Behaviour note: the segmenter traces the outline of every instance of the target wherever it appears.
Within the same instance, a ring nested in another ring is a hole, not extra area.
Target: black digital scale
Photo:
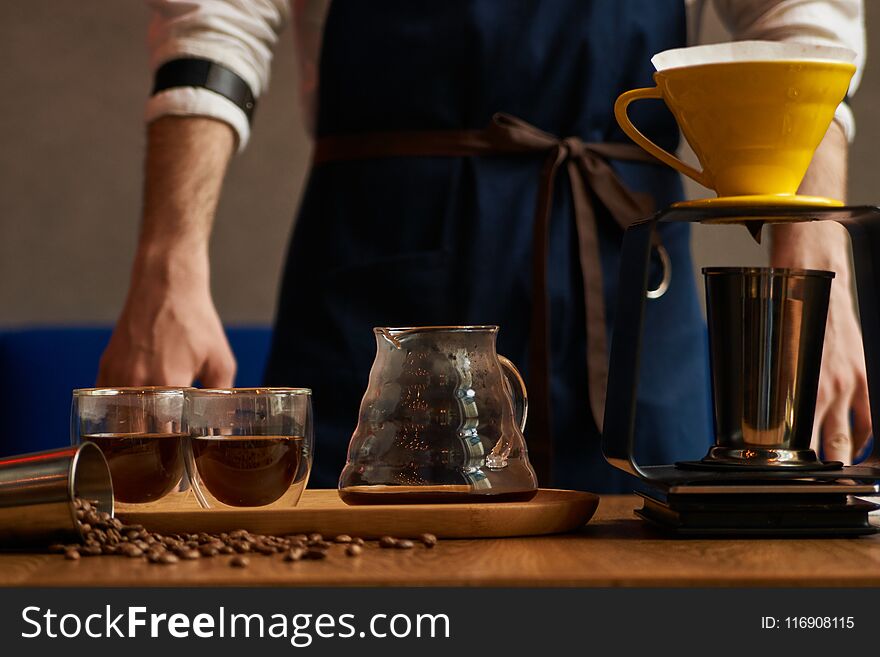
[[[638,478],[648,489],[642,493],[643,507],[635,512],[646,521],[669,532],[687,536],[856,536],[880,532],[868,515],[880,506],[861,498],[877,495],[880,478],[880,441],[874,439],[870,456],[859,465],[847,466],[837,463],[821,463],[805,468],[735,466],[697,462],[647,466],[636,463],[634,439],[637,390],[645,308],[654,232],[660,223],[676,222],[729,223],[743,224],[756,236],[764,223],[823,220],[837,221],[847,229],[853,246],[853,262],[863,338],[873,427],[880,427],[880,207],[814,207],[755,206],[749,207],[669,208],[633,225],[624,234],[616,314],[611,348],[603,434],[603,452],[608,463]]]

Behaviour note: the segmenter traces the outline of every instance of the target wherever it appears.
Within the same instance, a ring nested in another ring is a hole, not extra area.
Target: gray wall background
[[[1,2],[0,77],[0,223],[0,327],[63,323],[92,324],[113,322],[121,307],[127,287],[139,218],[143,134],[142,109],[150,85],[145,44],[148,13],[143,3],[111,0]],[[225,323],[270,323],[282,261],[307,168],[311,146],[299,114],[293,40],[289,28],[277,48],[271,89],[261,102],[251,143],[246,153],[234,159],[220,205],[212,245],[214,295]],[[852,149],[850,199],[857,203],[880,202],[875,180],[873,153],[880,140],[880,127],[872,110],[880,100],[880,65],[871,47],[861,90],[852,103],[858,123],[858,138]],[[697,268],[704,264],[761,263],[766,255],[741,228],[697,229],[694,244]],[[707,40],[721,40],[724,34],[711,12],[706,18]],[[880,17],[880,3],[868,1],[868,30]],[[704,195],[695,185],[688,192]]]

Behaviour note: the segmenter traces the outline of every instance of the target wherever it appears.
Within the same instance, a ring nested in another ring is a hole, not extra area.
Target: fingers
[[[98,373],[95,385],[99,387],[113,387],[150,385],[149,377],[146,369],[143,364],[127,356],[124,352],[120,352],[111,341],[110,345],[106,348],[100,359]]]
[[[198,378],[202,386],[209,388],[225,388],[232,387],[237,367],[235,359],[227,343],[224,349],[218,349],[211,353],[205,361],[198,375]]]
[[[817,396],[816,408],[814,418],[813,429],[811,441],[811,447],[818,455],[820,452],[823,425],[834,397],[827,391],[825,387],[820,385]]]
[[[822,424],[822,434],[825,461],[840,461],[847,465],[852,464],[853,444],[849,420],[849,404],[843,403],[838,403],[828,411]]]
[[[866,379],[862,379],[855,392],[851,403],[852,409],[852,430],[853,454],[857,456],[863,451],[872,433],[872,425],[869,396]]]

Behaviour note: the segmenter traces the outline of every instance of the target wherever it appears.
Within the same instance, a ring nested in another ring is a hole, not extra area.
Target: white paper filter
[[[674,49],[661,52],[653,56],[651,61],[657,71],[705,64],[752,61],[796,60],[801,61],[840,61],[854,63],[856,55],[852,50],[840,47],[769,41],[738,41],[732,42]]]

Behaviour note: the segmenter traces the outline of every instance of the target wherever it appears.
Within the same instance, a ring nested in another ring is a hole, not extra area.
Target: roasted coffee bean
[[[359,545],[355,544],[351,544],[346,547],[345,554],[350,557],[353,557],[361,555],[363,548]]]
[[[86,523],[82,523],[81,525],[80,523],[80,531],[85,534],[93,530],[90,524]]]
[[[93,544],[86,544],[79,549],[80,553],[84,556],[100,556],[103,551],[101,546]]]
[[[264,543],[257,543],[252,546],[253,551],[263,555],[268,556],[272,555],[276,553],[276,549],[272,546],[268,545]]]
[[[359,537],[355,537],[352,539],[352,543],[359,546],[363,546],[365,543],[364,539]]]
[[[307,550],[301,548],[293,548],[286,552],[283,558],[286,562],[300,561]]]
[[[198,559],[202,556],[198,550],[194,549],[187,549],[177,554],[181,559],[188,560],[194,560]]]
[[[229,545],[224,545],[223,547],[219,549],[219,553],[226,555],[234,554],[235,552],[234,548]]]
[[[144,553],[142,549],[130,543],[122,546],[119,550],[120,553],[127,557],[132,558],[137,558],[143,556]]]
[[[433,534],[429,533],[424,533],[420,535],[419,540],[428,548],[432,548],[436,545],[438,541],[437,537]]]
[[[250,552],[251,548],[250,544],[244,541],[236,541],[232,546],[237,553],[241,554]]]
[[[322,541],[309,541],[307,544],[308,547],[312,547],[320,549],[326,549],[330,548],[333,544],[327,541],[320,540]]]
[[[202,556],[209,557],[213,557],[219,555],[219,549],[213,545],[208,544],[200,546],[199,550]]]
[[[309,541],[321,541],[324,539],[323,538],[322,534],[318,533],[313,533],[308,535],[308,537],[307,537]]]
[[[379,546],[383,548],[394,548],[398,540],[393,537],[389,536],[382,536],[379,540]]]
[[[348,544],[352,543],[352,536],[345,534],[341,534],[335,537],[334,541],[339,544]]]
[[[152,549],[146,553],[146,557],[149,562],[153,563],[157,563],[164,553],[166,552],[158,550]]]
[[[176,555],[169,553],[163,553],[159,558],[157,563],[165,565],[171,564],[178,563],[179,559]]]
[[[311,548],[306,550],[302,556],[303,559],[312,560],[319,560],[327,558],[327,551],[315,548]]]
[[[231,567],[244,568],[248,567],[249,563],[248,558],[240,555],[237,555],[232,558],[229,563]]]
[[[75,549],[69,549],[64,552],[65,559],[70,560],[80,560],[81,556],[79,551]]]
[[[398,549],[413,549],[414,545],[413,541],[404,539],[397,541],[394,547]]]

